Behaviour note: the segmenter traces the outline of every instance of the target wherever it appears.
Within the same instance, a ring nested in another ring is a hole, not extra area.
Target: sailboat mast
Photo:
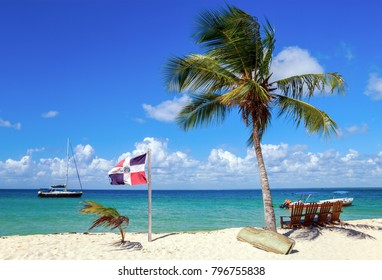
[[[82,192],[82,185],[78,170],[78,169],[75,157],[72,145],[70,143],[69,147],[70,145],[70,150],[73,158],[73,162],[74,162],[77,175],[77,176],[81,190]]]
[[[68,178],[69,164],[69,137],[67,140],[67,149],[66,164],[66,178],[65,187],[65,191],[67,191]]]

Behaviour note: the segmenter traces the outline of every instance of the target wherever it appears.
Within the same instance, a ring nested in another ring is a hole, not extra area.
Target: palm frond
[[[104,216],[102,216],[95,220],[89,229],[90,230],[94,229],[95,227],[102,226],[105,228],[111,227],[109,228],[112,230],[122,226],[125,221],[126,227],[127,227],[129,223],[129,218],[126,216],[121,216],[115,217],[103,215]]]
[[[259,63],[258,70],[258,71],[261,76],[262,77],[266,77],[266,79],[269,79],[270,75],[270,68],[272,60],[274,48],[275,48],[275,37],[274,30],[269,21],[267,19],[264,28],[265,37],[262,40],[262,42],[263,56]]]
[[[242,84],[230,91],[224,94],[219,98],[222,104],[229,106],[236,105],[240,107],[252,107],[251,109],[257,110],[254,105],[256,102],[256,105],[261,104],[265,104],[269,103],[271,97],[266,88],[265,88],[260,84],[253,80],[245,80]]]
[[[273,82],[269,85],[276,85],[278,89],[282,91],[284,95],[297,99],[301,99],[305,97],[309,98],[313,96],[316,91],[318,91],[322,93],[326,92],[333,93],[336,91],[339,93],[344,93],[346,84],[342,76],[337,73],[324,73],[320,74],[307,74],[294,76],[276,81]]]
[[[231,5],[227,5],[227,9],[207,10],[201,13],[197,21],[197,30],[194,34],[194,37],[197,43],[203,44],[213,49],[218,48],[224,46],[231,41],[233,36],[238,32],[242,32],[244,25],[249,25],[247,24],[255,19],[253,17],[242,10],[236,7]]]
[[[216,57],[218,61],[224,62],[231,71],[244,74],[249,78],[250,70],[254,68],[258,60],[263,55],[257,53],[263,49],[256,44],[261,40],[259,31],[260,25],[255,17],[251,16],[245,12],[233,6],[228,5],[226,9],[214,11],[208,11],[202,14],[199,19],[198,31],[195,35],[196,41],[206,47],[208,53],[212,54]]]
[[[248,91],[249,89],[248,84],[243,84],[238,87],[237,87],[230,91],[222,95],[218,98],[220,103],[227,106],[239,105],[243,100],[245,100],[248,95]]]
[[[175,90],[179,92],[186,90],[194,92],[197,91],[212,92],[231,88],[237,81],[237,77],[225,68],[211,55],[202,55],[195,54],[184,57],[175,57],[170,58],[165,71],[165,78],[169,90]]]
[[[126,216],[117,216],[119,217],[114,217],[113,222],[112,220],[112,224],[110,224],[111,228],[111,230],[113,230],[123,225],[123,223],[127,224],[125,226],[127,227],[129,223],[129,218]]]
[[[107,216],[103,215],[95,220],[89,228],[89,230],[91,230],[95,228],[95,227],[102,226],[105,228],[108,227],[113,224],[112,221],[115,218],[111,216]]]
[[[115,217],[120,215],[116,209],[114,208],[112,208],[106,207],[102,205],[92,201],[85,201],[84,204],[83,208],[81,209],[81,213],[84,214],[88,214],[103,215]]]
[[[219,123],[225,119],[226,114],[229,109],[230,108],[220,103],[219,99],[221,95],[209,93],[211,94],[191,95],[192,99],[190,103],[184,106],[177,116],[177,122],[184,130],[188,130],[202,125],[207,125],[213,122]]]
[[[337,125],[326,113],[322,111],[310,104],[300,100],[280,95],[274,95],[276,98],[276,104],[279,109],[279,116],[284,114],[287,118],[291,118],[298,127],[303,120],[304,126],[308,133],[320,133],[323,135],[328,137],[333,134],[336,134]]]

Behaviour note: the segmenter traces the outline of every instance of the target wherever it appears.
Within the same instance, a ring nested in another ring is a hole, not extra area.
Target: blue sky
[[[298,128],[283,119],[273,119],[272,126],[263,138],[263,151],[272,187],[377,187],[382,185],[382,109],[382,46],[380,16],[381,4],[377,0],[353,1],[213,1],[172,1],[30,0],[0,0],[0,188],[39,188],[63,181],[66,137],[70,137],[75,149],[85,189],[109,188],[107,172],[121,157],[139,154],[149,147],[153,150],[153,188],[161,189],[259,188],[256,160],[252,149],[246,145],[248,132],[235,112],[221,125],[184,132],[173,121],[177,111],[187,100],[186,96],[167,91],[162,72],[169,56],[203,52],[192,40],[197,15],[207,9],[215,9],[230,3],[257,17],[261,23],[267,18],[276,29],[276,46],[272,68],[275,77],[314,72],[340,72],[348,84],[345,96],[321,96],[311,99],[312,103],[328,113],[339,124],[339,135],[328,140],[306,133],[302,127]]]

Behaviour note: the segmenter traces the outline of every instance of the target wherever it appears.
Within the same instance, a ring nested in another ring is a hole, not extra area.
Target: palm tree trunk
[[[254,147],[258,163],[260,181],[262,192],[264,210],[265,228],[272,231],[277,232],[276,227],[276,223],[274,210],[272,200],[269,183],[267,174],[263,158],[261,146],[260,139],[256,125],[253,125],[253,137]]]
[[[121,235],[121,240],[122,238],[121,243],[123,243],[125,242],[125,232],[124,232],[122,227],[120,226],[118,227]]]

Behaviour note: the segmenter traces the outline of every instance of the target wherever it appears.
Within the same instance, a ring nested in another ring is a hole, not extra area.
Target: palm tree
[[[306,102],[318,92],[325,93],[344,93],[345,83],[342,77],[337,73],[306,74],[273,81],[270,70],[275,42],[274,30],[268,21],[261,27],[257,19],[236,7],[228,5],[226,9],[202,13],[198,22],[198,30],[195,34],[196,43],[202,45],[206,50],[204,54],[192,54],[184,56],[174,56],[170,58],[166,66],[165,77],[168,89],[180,92],[188,91],[192,100],[180,111],[177,117],[178,124],[186,131],[199,126],[222,122],[231,110],[235,109],[241,114],[241,118],[245,125],[250,131],[249,144],[253,146],[256,153],[263,199],[265,219],[265,228],[276,231],[276,222],[268,178],[262,153],[261,142],[263,136],[271,121],[273,111],[278,110],[278,116],[285,116],[292,119],[298,125],[302,124],[309,133],[317,132],[329,136],[336,133],[337,125],[325,112]]]
[[[111,230],[118,228],[120,232],[121,236],[121,243],[125,243],[125,233],[123,229],[123,224],[126,223],[126,229],[129,223],[129,218],[126,216],[121,216],[115,208],[109,208],[95,202],[91,201],[85,201],[83,208],[81,210],[81,214],[94,214],[100,216],[99,218],[95,220],[89,229],[90,230],[98,226],[102,226],[106,228],[110,226]]]

